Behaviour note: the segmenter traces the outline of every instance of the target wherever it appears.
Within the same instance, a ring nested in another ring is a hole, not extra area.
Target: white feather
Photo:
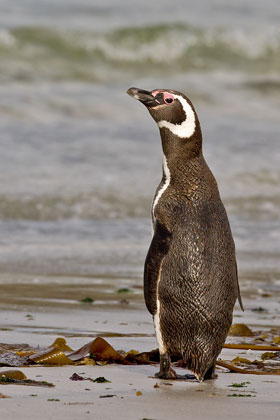
[[[158,345],[160,354],[162,354],[166,353],[166,348],[164,344],[160,327],[160,303],[158,299],[157,300],[157,311],[153,318],[154,322],[154,326]]]
[[[192,136],[194,134],[196,126],[195,119],[195,114],[192,108],[188,102],[182,97],[177,95],[173,95],[175,99],[178,99],[182,105],[186,115],[186,119],[180,124],[174,124],[164,120],[159,121],[158,124],[159,128],[163,128],[164,127],[168,129],[174,134],[181,138],[188,138]]]
[[[163,170],[165,177],[165,181],[163,185],[159,191],[158,192],[154,200],[152,209],[153,217],[155,217],[155,214],[154,216],[156,206],[158,203],[161,197],[164,192],[168,187],[170,183],[171,179],[171,177],[169,169],[167,164],[167,160],[164,154],[163,156]]]

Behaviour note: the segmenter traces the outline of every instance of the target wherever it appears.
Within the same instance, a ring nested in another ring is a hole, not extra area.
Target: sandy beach
[[[153,377],[159,366],[152,365],[132,366],[109,364],[105,366],[58,366],[54,367],[34,366],[19,368],[30,379],[47,381],[55,384],[53,388],[13,385],[0,385],[0,393],[11,397],[1,399],[0,410],[1,418],[10,419],[18,418],[24,412],[29,419],[85,419],[90,418],[112,420],[116,419],[139,420],[144,419],[167,420],[175,416],[179,419],[195,418],[248,419],[264,418],[274,420],[279,415],[279,375],[242,375],[217,368],[218,378],[204,383],[193,381],[171,381],[159,380]],[[32,346],[48,347],[57,337],[65,337],[69,346],[75,350],[98,336],[103,336],[115,349],[149,351],[157,347],[151,318],[140,299],[138,308],[128,304],[122,309],[109,307],[80,309],[79,307],[57,308],[29,306],[27,313],[24,307],[10,310],[2,303],[1,318],[0,342],[12,344],[26,343]],[[243,322],[254,331],[260,330],[264,331],[272,327],[279,327],[279,301],[260,297],[255,299],[245,298],[246,313],[243,313],[236,307],[234,322]],[[230,360],[238,356],[253,359],[260,357],[260,352],[224,349],[221,355],[223,359]],[[110,383],[93,383],[89,381],[75,381],[69,380],[73,373],[92,378],[104,376]],[[252,311],[256,307],[268,308],[265,314]],[[245,387],[239,388],[230,387],[235,384],[245,383]],[[13,368],[1,367],[0,371]]]

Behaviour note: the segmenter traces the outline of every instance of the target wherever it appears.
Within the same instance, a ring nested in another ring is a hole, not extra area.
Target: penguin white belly
[[[163,341],[160,324],[160,302],[158,298],[158,288],[160,280],[162,263],[161,264],[157,281],[157,311],[153,318],[155,331],[160,354],[162,354],[166,352],[166,348],[163,342]],[[153,218],[155,221],[155,209],[162,195],[168,187],[170,183],[171,179],[166,157],[167,156],[163,155],[163,172],[165,176],[165,181],[162,187],[158,192],[154,200],[152,210]]]
[[[163,341],[160,324],[160,303],[158,299],[157,300],[157,311],[153,318],[154,322],[154,326],[156,334],[156,337],[159,349],[160,354],[162,354],[166,353],[166,348],[163,342]]]
[[[161,330],[160,321],[160,302],[158,296],[158,289],[161,276],[162,262],[159,271],[159,273],[157,283],[157,311],[153,318],[155,331],[160,354],[164,354],[166,352],[166,348],[164,344]]]

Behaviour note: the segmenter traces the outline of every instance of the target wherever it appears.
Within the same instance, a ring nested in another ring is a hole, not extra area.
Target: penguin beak
[[[143,103],[146,106],[151,107],[156,106],[159,104],[155,97],[151,94],[151,92],[133,87],[127,90],[127,94]]]

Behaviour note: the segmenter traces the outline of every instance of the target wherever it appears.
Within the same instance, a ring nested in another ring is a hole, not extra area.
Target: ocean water
[[[142,105],[132,100],[125,93],[128,87],[135,86],[146,89],[171,88],[180,90],[188,95],[193,102],[200,118],[204,136],[204,154],[218,182],[230,219],[237,249],[241,289],[272,293],[279,291],[280,281],[280,152],[279,143],[280,121],[280,15],[279,2],[275,0],[261,1],[184,0],[159,2],[123,0],[98,1],[86,0],[2,0],[0,6],[0,145],[0,282],[4,284],[42,281],[71,283],[81,279],[111,278],[116,285],[126,281],[141,284],[144,259],[151,238],[150,205],[156,187],[161,177],[161,148],[158,129]]]

